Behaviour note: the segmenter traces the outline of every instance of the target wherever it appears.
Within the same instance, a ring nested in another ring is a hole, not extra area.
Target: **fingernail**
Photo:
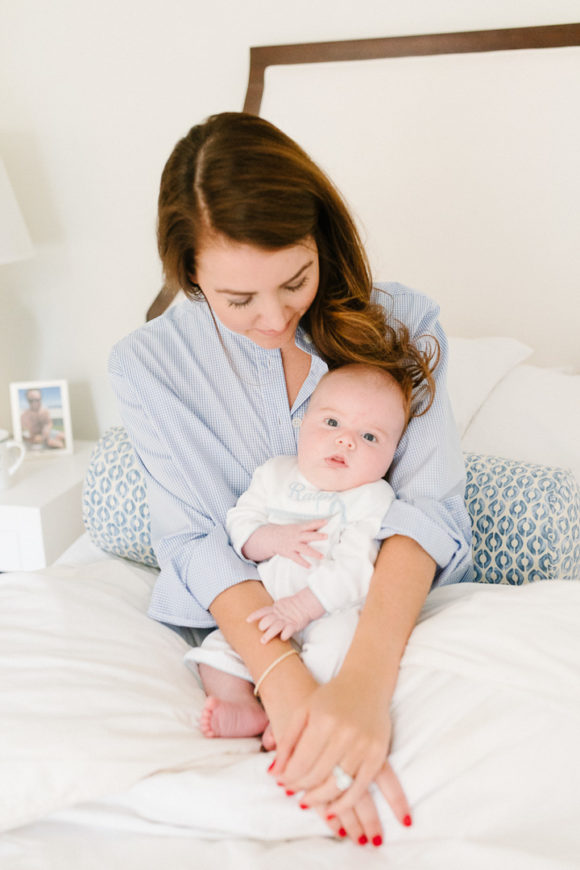
[[[268,773],[271,772],[276,762],[275,763],[275,759],[270,765],[267,770]]]
[[[378,846],[382,845],[382,837],[379,835],[377,835],[373,837],[372,841],[373,845],[378,847]]]
[[[305,810],[309,809],[309,807],[308,805],[304,803],[300,803],[299,806],[301,809]]]
[[[406,826],[411,826],[412,824],[412,820],[410,815],[406,815],[403,820],[403,824]]]
[[[286,792],[285,792],[287,796],[293,796],[295,794],[294,791],[286,789]]]
[[[338,832],[338,835],[341,837],[346,837],[347,835],[347,833],[345,829],[341,827]]]
[[[277,782],[276,784],[280,787],[283,787],[284,784],[282,782],[278,781]]]
[[[327,821],[330,821],[336,818],[336,815],[334,814],[330,814],[326,816]]]
[[[363,835],[359,837],[358,841],[360,845],[365,845],[368,841],[367,837],[363,834]]]

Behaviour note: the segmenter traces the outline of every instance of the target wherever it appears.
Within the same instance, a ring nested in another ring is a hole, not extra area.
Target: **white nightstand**
[[[15,570],[35,570],[51,564],[83,531],[81,499],[83,480],[95,442],[77,441],[74,446],[74,453],[46,458],[27,457],[12,479],[12,487],[0,492],[0,572]]]

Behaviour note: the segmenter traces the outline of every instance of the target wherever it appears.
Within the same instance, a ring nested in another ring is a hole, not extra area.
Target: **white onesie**
[[[227,515],[226,525],[233,547],[240,556],[244,543],[259,526],[269,523],[300,523],[327,517],[328,521],[321,530],[328,538],[312,545],[325,557],[306,568],[285,557],[277,555],[257,566],[258,576],[274,600],[293,594],[308,586],[328,612],[292,637],[305,663],[319,682],[327,682],[339,669],[352,640],[361,606],[365,600],[379,547],[377,537],[387,511],[396,497],[387,481],[381,480],[341,492],[322,491],[311,485],[299,472],[296,456],[281,456],[270,459],[256,470],[249,487]],[[227,643],[218,629],[208,636],[200,647],[192,648],[185,656],[186,663],[203,663],[251,681],[251,676],[240,658]]]

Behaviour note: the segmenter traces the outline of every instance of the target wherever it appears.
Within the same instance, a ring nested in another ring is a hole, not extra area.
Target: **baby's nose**
[[[341,446],[345,447],[347,449],[354,449],[354,440],[351,435],[343,432],[337,436],[337,443]]]

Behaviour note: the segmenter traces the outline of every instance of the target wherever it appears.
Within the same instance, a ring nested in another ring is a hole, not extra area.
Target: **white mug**
[[[21,464],[25,455],[25,449],[23,445],[15,441],[8,438],[8,433],[4,430],[0,430],[0,491],[8,488],[11,482],[10,478],[15,472]],[[9,454],[16,450],[20,453],[11,464]]]

